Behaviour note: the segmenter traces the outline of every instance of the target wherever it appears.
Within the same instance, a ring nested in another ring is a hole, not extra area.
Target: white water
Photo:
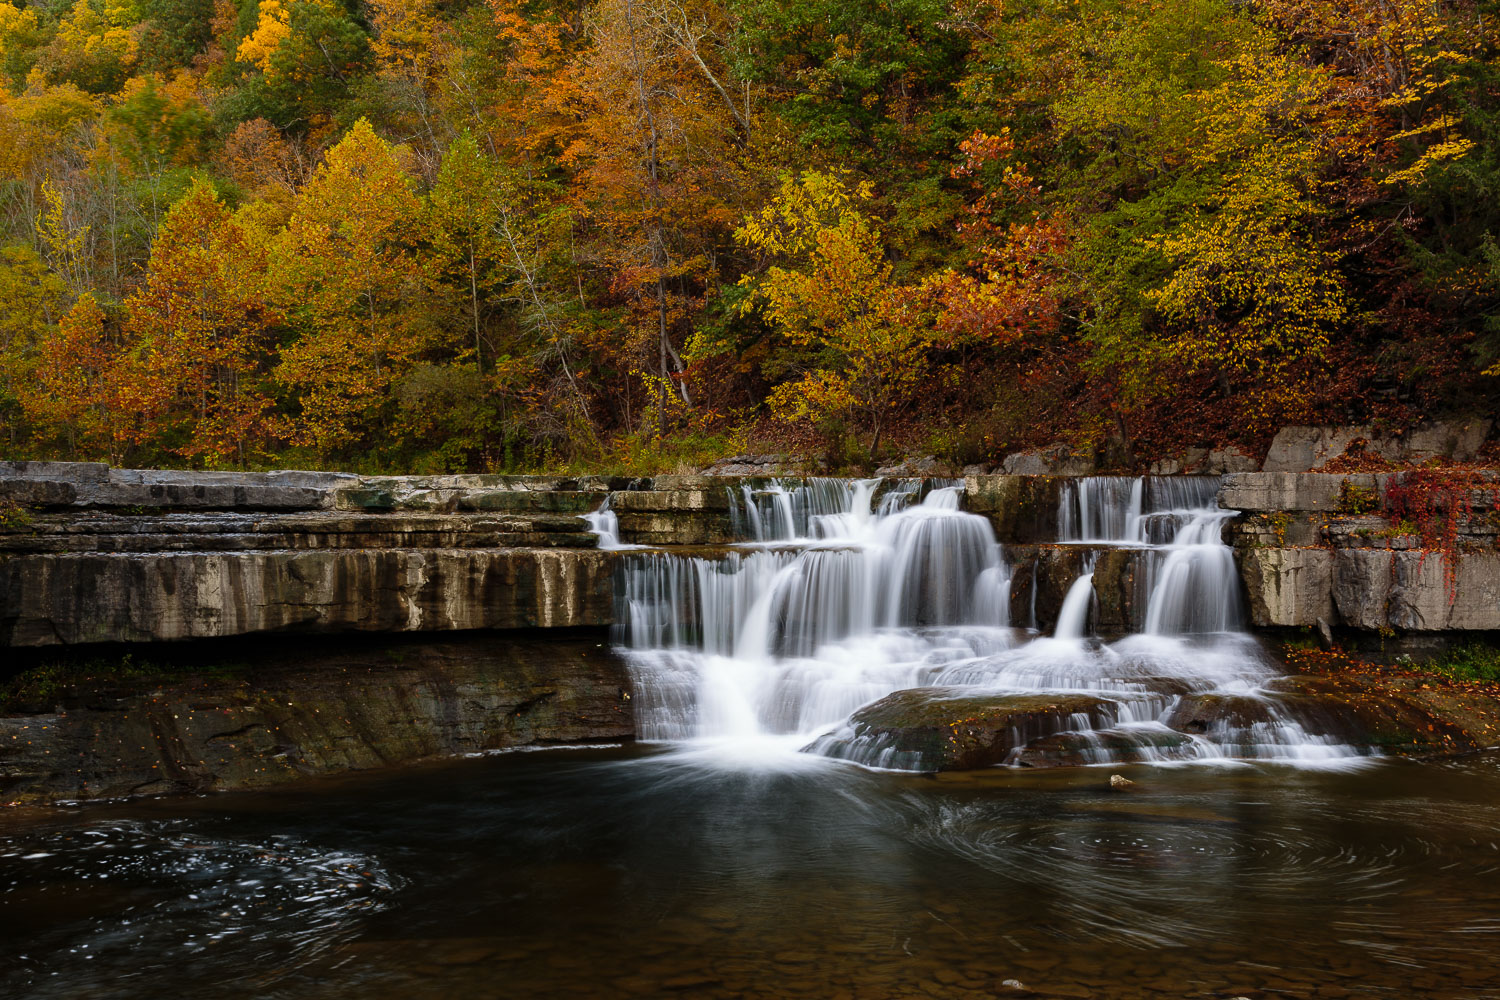
[[[1078,577],[1070,587],[1059,611],[1058,621],[1054,631],[1054,636],[1059,639],[1080,639],[1084,638],[1090,612],[1095,599],[1092,567]]]
[[[1213,506],[1217,480],[1095,479],[1069,483],[1058,518],[1064,540],[1131,549],[1146,600],[1143,631],[1109,644],[1088,638],[1093,606],[1092,557],[1062,603],[1053,637],[1010,626],[1011,567],[986,518],[962,512],[962,487],[899,481],[884,489],[881,480],[778,482],[731,492],[731,517],[745,543],[710,557],[657,550],[625,556],[620,567],[617,639],[632,668],[640,736],[713,752],[725,761],[756,762],[804,748],[877,766],[924,767],[859,740],[846,723],[852,712],[899,689],[937,687],[969,693],[1083,692],[1109,701],[1093,721],[1080,713],[1072,731],[1047,738],[1083,761],[1221,759],[1227,757],[1328,760],[1363,752],[1307,730],[1262,688],[1278,671],[1241,627],[1239,585],[1231,551],[1220,538],[1226,514]],[[1195,720],[1204,696],[1250,706],[1223,719]]]
[[[644,546],[626,544],[622,543],[619,536],[618,517],[611,508],[609,497],[607,495],[600,507],[593,512],[583,515],[583,519],[588,523],[591,531],[598,536],[598,548],[602,550],[619,550],[639,548]]]

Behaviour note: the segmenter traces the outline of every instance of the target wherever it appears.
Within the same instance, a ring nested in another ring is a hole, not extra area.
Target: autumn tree
[[[17,386],[17,398],[26,417],[42,436],[61,440],[67,454],[73,457],[104,456],[116,464],[124,458],[138,429],[141,418],[122,403],[119,353],[109,334],[107,316],[92,292],[80,295],[60,321],[59,325],[37,344],[33,377]]]
[[[446,151],[436,183],[428,199],[429,240],[436,258],[435,264],[466,291],[467,310],[476,366],[483,370],[484,358],[482,320],[504,251],[500,238],[501,214],[497,201],[500,178],[495,162],[481,153],[476,140],[467,131]]]
[[[715,253],[743,211],[735,202],[751,181],[743,172],[756,135],[748,92],[732,75],[726,45],[727,29],[711,10],[666,0],[602,0],[593,9],[588,25],[590,45],[575,61],[581,118],[561,161],[574,169],[580,198],[603,237],[594,242],[593,251],[608,270],[611,293],[629,304],[640,345],[638,367],[659,372],[658,386],[674,385],[685,404],[692,401],[679,346],[686,338],[702,292],[716,283]]]
[[[266,248],[249,237],[207,184],[199,182],[165,216],[153,245],[146,283],[126,300],[133,375],[121,390],[128,405],[145,415],[154,433],[170,432],[176,423],[182,428],[169,445],[184,456],[242,465],[269,433],[272,402],[264,385],[274,344],[273,331],[281,316],[266,298]]]
[[[48,45],[39,55],[36,68],[50,83],[71,83],[90,93],[107,94],[115,92],[133,72],[139,61],[139,37],[134,7],[128,4],[107,4],[94,0],[77,0],[62,17]]]
[[[3,423],[5,439],[13,450],[20,445],[28,430],[20,399],[35,382],[40,361],[40,346],[47,340],[67,309],[68,294],[66,285],[48,269],[41,257],[28,246],[0,248],[0,419]]]
[[[855,419],[871,431],[869,452],[876,453],[887,424],[910,404],[913,392],[929,374],[930,319],[919,310],[913,290],[894,283],[892,265],[886,260],[879,226],[859,208],[872,195],[868,183],[851,190],[835,175],[813,172],[785,178],[772,204],[745,219],[735,239],[775,261],[759,278],[747,277],[741,282],[752,290],[741,310],[760,313],[781,336],[798,347],[812,349],[812,365],[800,378],[780,384],[767,399],[774,413],[786,419]]]
[[[297,400],[293,437],[327,454],[358,439],[385,398],[389,385],[432,340],[432,318],[426,311],[427,277],[412,245],[421,220],[421,206],[398,148],[388,144],[362,118],[350,128],[298,195],[290,220],[270,248],[269,265],[273,301],[285,311],[298,339],[283,349],[274,376]]]

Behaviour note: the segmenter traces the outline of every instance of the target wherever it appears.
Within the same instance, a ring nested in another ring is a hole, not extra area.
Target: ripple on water
[[[25,911],[27,950],[0,969],[0,994],[35,997],[101,995],[81,992],[69,964],[78,962],[131,966],[138,976],[169,967],[178,980],[191,974],[195,958],[212,952],[216,964],[233,954],[238,968],[261,970],[261,986],[346,940],[358,918],[384,908],[401,881],[368,855],[313,846],[288,833],[253,842],[195,832],[192,821],[178,820],[116,820],[63,829],[33,829],[0,838],[0,907],[18,921]]]

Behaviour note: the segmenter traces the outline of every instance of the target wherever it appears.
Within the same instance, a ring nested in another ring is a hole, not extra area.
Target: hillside
[[[345,468],[426,472],[678,468],[754,449],[820,456],[831,469],[865,469],[897,455],[932,453],[957,466],[1058,440],[1114,450],[1137,467],[1189,446],[1235,445],[1260,453],[1283,425],[1328,423],[1400,429],[1426,419],[1492,413],[1500,402],[1500,7],[1492,0],[951,0],[582,0],[578,3],[408,0],[0,0],[0,439],[8,458],[106,459],[118,465]]]

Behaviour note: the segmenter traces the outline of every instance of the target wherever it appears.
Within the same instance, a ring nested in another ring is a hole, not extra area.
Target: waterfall
[[[827,478],[812,478],[798,482],[776,479],[746,483],[737,488],[727,488],[731,529],[739,540],[760,542],[784,542],[817,537],[820,524],[856,510],[856,493],[861,482],[869,484],[870,490],[878,481],[852,481]],[[869,495],[867,491],[863,501],[865,514],[869,512]]]
[[[1150,590],[1144,631],[1151,635],[1183,634],[1237,631],[1241,626],[1238,575],[1232,551],[1222,540],[1223,523],[1231,514],[1217,511],[1200,511],[1177,530],[1160,565],[1153,567],[1154,584]]]
[[[1084,637],[1090,612],[1094,601],[1093,574],[1091,569],[1078,577],[1071,586],[1060,609],[1053,635],[1059,639],[1080,639]]]
[[[612,509],[609,496],[606,496],[601,506],[594,511],[583,515],[591,530],[598,538],[597,547],[602,550],[621,550],[639,548],[638,546],[621,543],[619,536],[618,517]]]
[[[1278,671],[1242,628],[1240,588],[1231,550],[1221,538],[1227,514],[1215,507],[1215,478],[1086,477],[1066,483],[1059,502],[1059,541],[1091,546],[1062,604],[1052,638],[1035,633],[1036,580],[1031,581],[1031,628],[1011,628],[1012,566],[986,518],[964,512],[961,483],[929,480],[759,480],[729,488],[731,525],[743,541],[712,552],[628,552],[618,560],[616,643],[631,666],[640,736],[689,748],[713,746],[742,760],[809,750],[876,766],[922,767],[877,741],[863,746],[846,724],[851,713],[896,691],[918,687],[989,694],[1085,693],[1103,707],[1065,721],[1070,731],[1036,737],[1019,755],[1057,755],[1088,763],[1241,757],[1331,759],[1363,752],[1305,727],[1265,686]],[[1145,604],[1143,630],[1110,644],[1089,637],[1097,549],[1128,549]],[[1197,718],[1226,698],[1247,706],[1233,722]],[[607,504],[590,519],[605,545]]]

